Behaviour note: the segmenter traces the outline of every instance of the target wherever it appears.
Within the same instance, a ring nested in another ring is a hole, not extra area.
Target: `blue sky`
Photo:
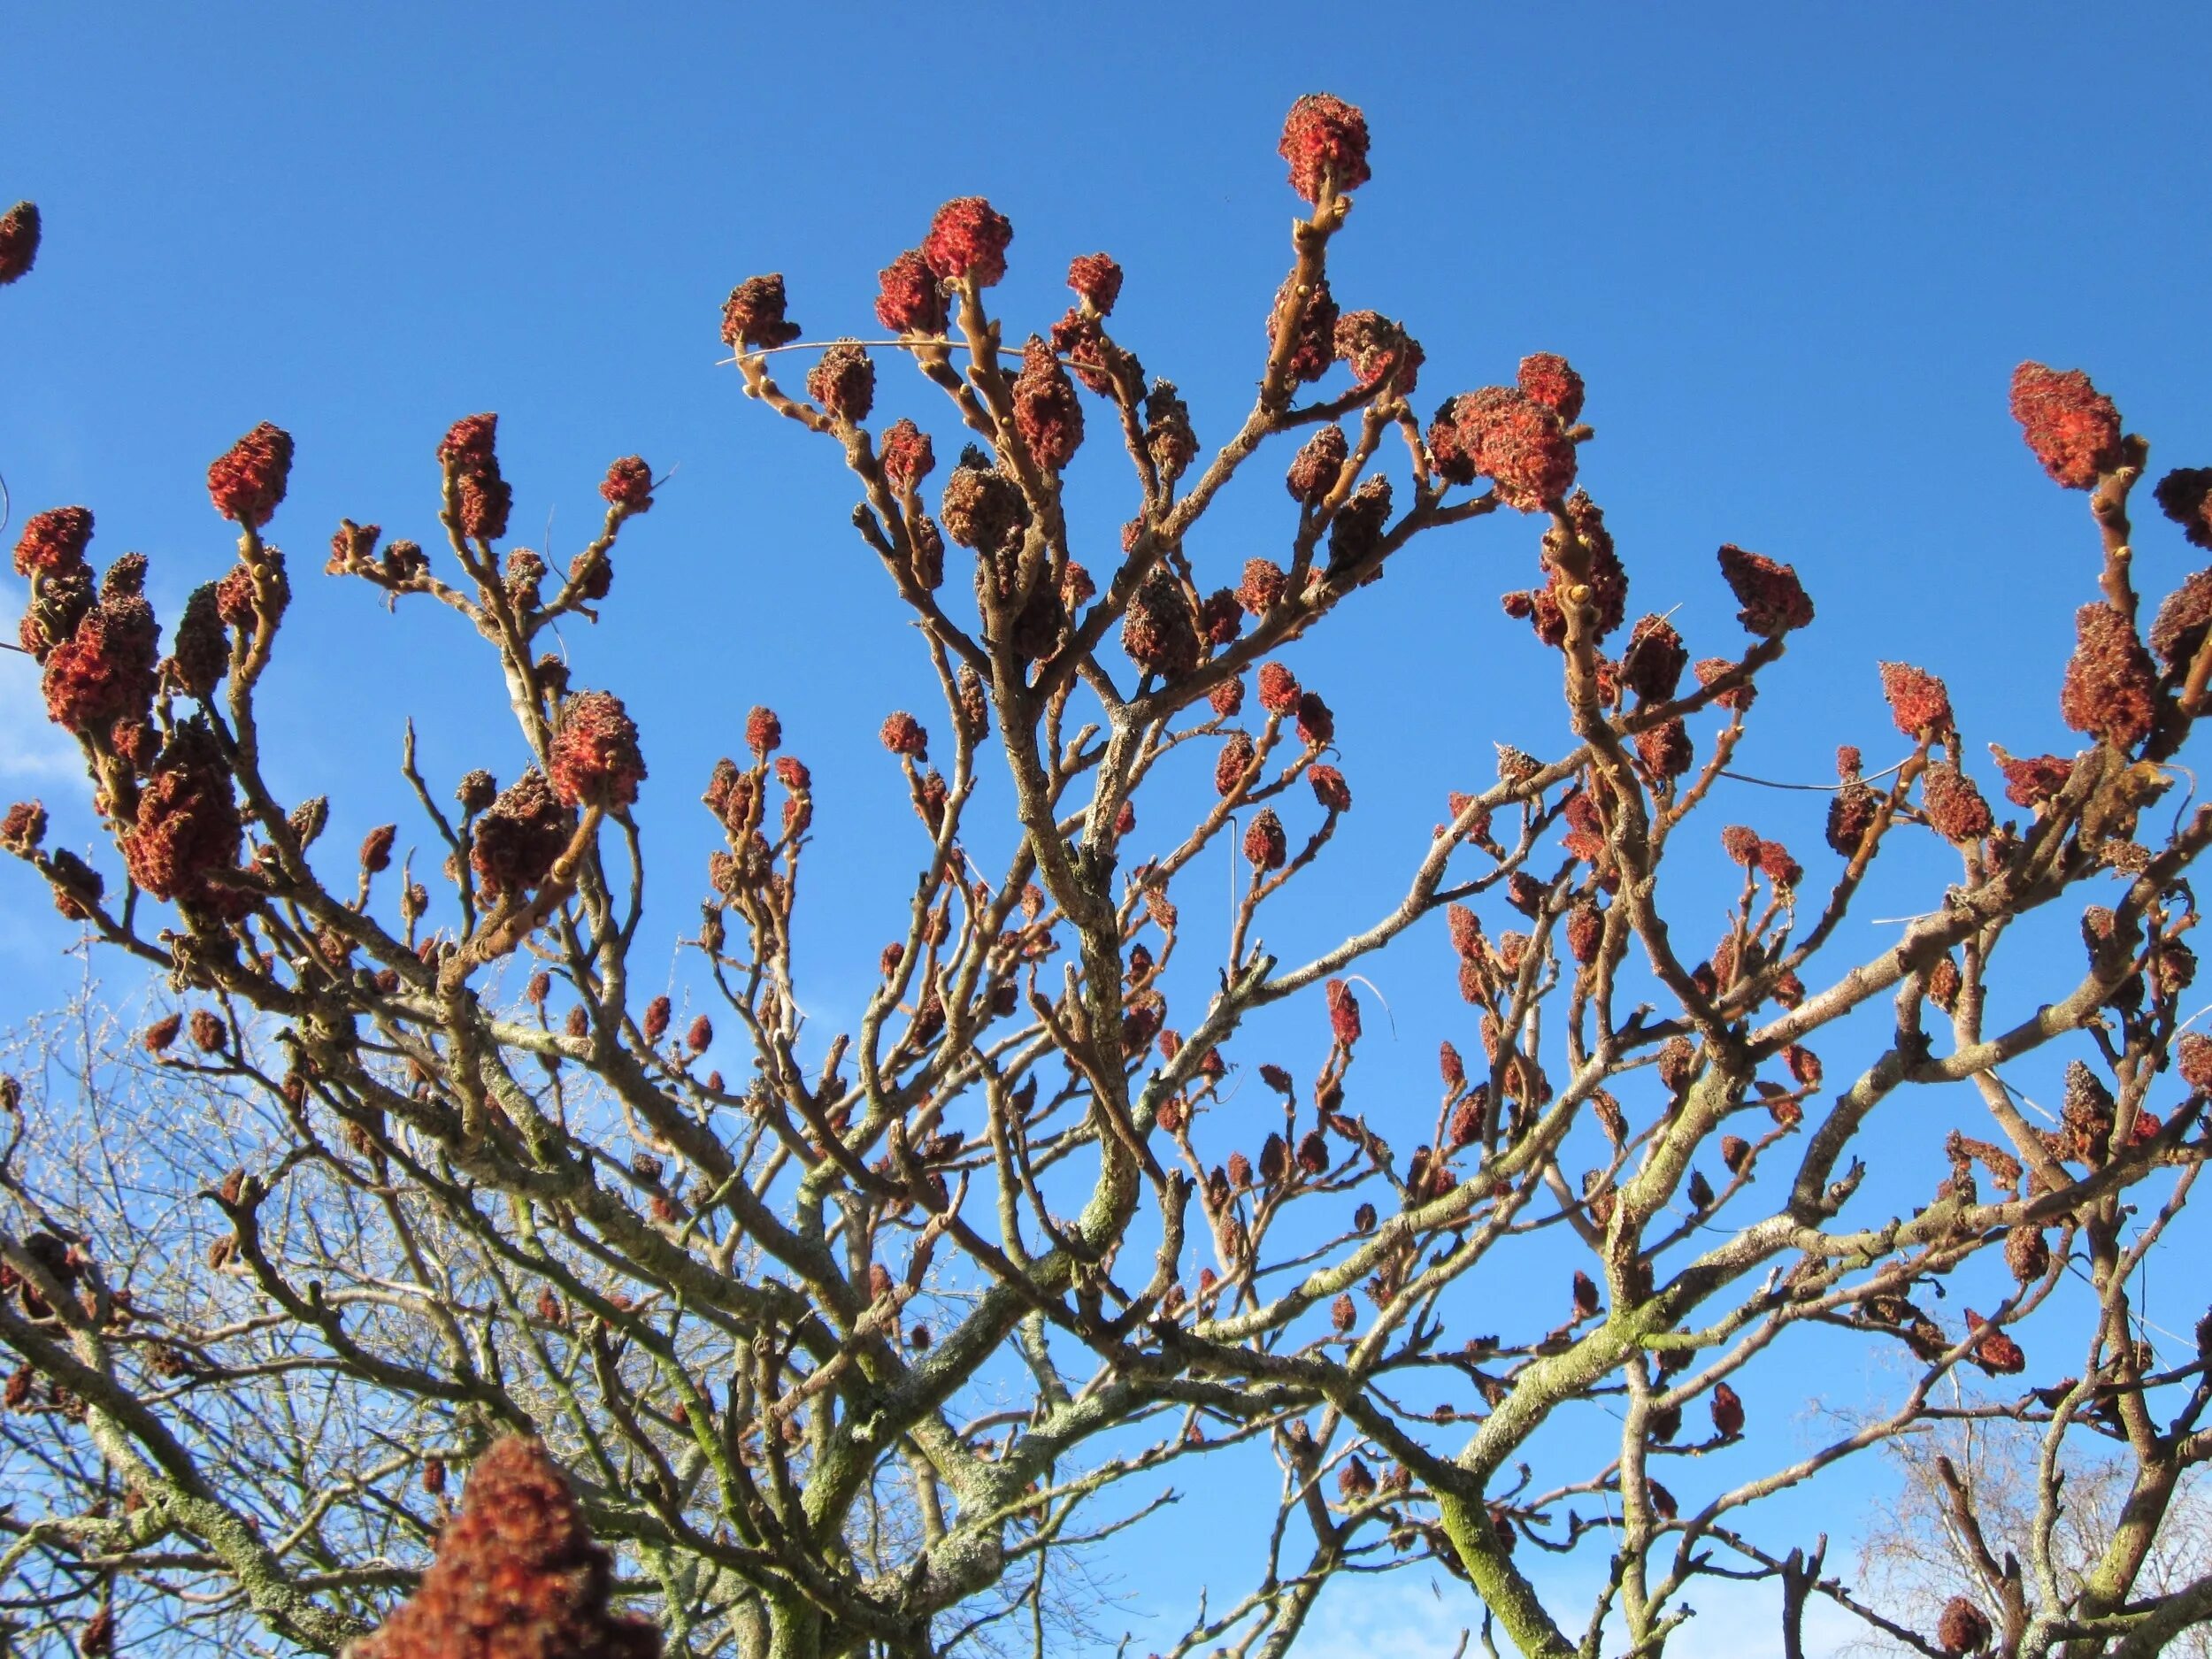
[[[618,689],[644,727],[657,849],[680,863],[710,844],[695,794],[755,702],[773,704],[822,789],[810,966],[821,1018],[857,1005],[903,893],[915,833],[872,733],[885,712],[930,698],[925,663],[844,518],[851,498],[831,448],[744,402],[715,336],[720,298],[741,276],[780,269],[810,337],[870,331],[874,274],[951,195],[986,193],[1018,227],[1000,305],[1013,339],[1059,314],[1067,257],[1103,247],[1129,270],[1117,333],[1181,387],[1209,445],[1242,415],[1294,207],[1273,144],[1290,99],[1325,86],[1367,109],[1375,175],[1333,258],[1338,298],[1403,317],[1428,349],[1425,396],[1507,379],[1526,351],[1563,351],[1590,382],[1584,480],[1607,508],[1643,610],[1671,607],[1700,656],[1739,639],[1711,550],[1731,540],[1795,563],[1821,616],[1765,686],[1744,770],[1821,782],[1839,741],[1895,759],[1872,662],[1901,657],[1947,675],[1970,742],[2057,748],[2056,682],[2096,553],[2082,503],[2044,481],[2005,413],[2006,377],[2023,357],[2091,370],[2165,465],[2212,463],[2203,92],[2212,14],[2188,6],[2068,7],[236,7],[18,8],[0,127],[0,200],[37,199],[48,236],[35,274],[0,297],[0,457],[17,513],[81,500],[99,515],[96,560],[144,549],[164,618],[230,557],[201,485],[207,461],[264,418],[294,432],[299,457],[273,537],[292,549],[296,600],[265,714],[280,787],[333,795],[335,846],[398,812],[397,733],[411,712],[433,779],[520,764],[495,682],[452,624],[424,611],[399,619],[316,572],[341,514],[431,541],[436,438],[457,415],[495,408],[519,539],[569,555],[589,532],[605,463],[634,449],[676,477],[625,541],[605,622],[565,630],[580,682]],[[1546,749],[1559,735],[1550,662],[1495,603],[1534,574],[1536,530],[1509,516],[1440,536],[1293,659],[1333,706],[1357,806],[1310,905],[1270,942],[1312,949],[1390,901],[1449,789],[1487,777],[1493,738]],[[1369,1070],[1429,1102],[1434,1041],[1460,1030],[1445,950],[1372,971],[1399,1039]],[[0,1014],[11,1021],[50,1001],[69,929],[14,875],[0,891]],[[20,662],[0,664],[0,789],[43,794],[69,840],[88,840]],[[1268,483],[1228,503],[1198,562],[1221,580],[1286,529],[1286,503]],[[1164,1607],[1194,1587],[1200,1522],[1169,1519],[1114,1565]],[[1098,552],[1128,509],[1111,462],[1093,455],[1071,498]],[[1816,851],[1818,799],[1763,795],[1717,807]],[[2162,594],[2194,561],[2162,525],[2139,537],[2144,588]],[[921,383],[883,364],[879,410],[933,416]],[[1829,1383],[1785,1370],[1770,1380],[1778,1417]]]

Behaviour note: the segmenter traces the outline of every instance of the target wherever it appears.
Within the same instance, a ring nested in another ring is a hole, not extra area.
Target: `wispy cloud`
[[[74,746],[57,729],[42,718],[42,695],[37,666],[27,655],[0,649],[0,777],[60,780],[80,774],[83,764]]]

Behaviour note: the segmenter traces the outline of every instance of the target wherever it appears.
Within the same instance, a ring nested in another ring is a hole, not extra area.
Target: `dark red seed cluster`
[[[1756,696],[1756,684],[1747,680],[1742,683],[1715,696],[1713,700],[1716,706],[1732,711],[1740,711],[1751,706]],[[1709,687],[1738,666],[1728,658],[1714,657],[1697,660],[1693,665],[1693,672],[1701,687]]]
[[[1326,982],[1325,989],[1333,1036],[1337,1043],[1348,1047],[1356,1042],[1363,1033],[1359,1005],[1347,981],[1336,978]]]
[[[1586,390],[1583,380],[1563,357],[1545,351],[1523,357],[1518,368],[1517,385],[1525,396],[1552,410],[1563,424],[1571,426],[1578,421],[1584,405]]]
[[[1999,752],[1998,764],[2007,780],[2005,796],[2013,805],[2032,809],[2047,803],[2062,789],[2071,773],[2073,761],[2066,757],[2046,755],[2016,758]]]
[[[1334,333],[1339,310],[1325,278],[1317,279],[1301,312],[1286,367],[1293,380],[1303,383],[1321,380],[1334,360]],[[1276,345],[1280,318],[1291,297],[1295,273],[1286,279],[1269,313],[1268,339],[1271,353]]]
[[[995,286],[1006,273],[1006,250],[1014,233],[1010,222],[979,196],[949,201],[938,211],[919,251],[928,269],[942,279],[970,278],[979,288]]]
[[[875,380],[874,366],[865,349],[855,341],[842,340],[828,347],[808,374],[806,383],[809,396],[836,419],[851,424],[864,420],[872,409]]]
[[[1325,180],[1339,192],[1353,190],[1368,182],[1371,175],[1367,163],[1370,138],[1363,113],[1356,107],[1326,92],[1298,97],[1288,111],[1279,150],[1289,165],[1289,182],[1295,192],[1309,203],[1319,203]]]
[[[1084,432],[1083,413],[1074,385],[1049,346],[1041,336],[1031,334],[1024,346],[1023,366],[1010,384],[1016,426],[1037,465],[1055,472],[1065,467],[1080,444]]]
[[[1429,443],[1440,472],[1450,481],[1469,481],[1476,476],[1490,478],[1502,503],[1522,511],[1537,512],[1562,501],[1575,481],[1576,451],[1556,411],[1515,388],[1490,387],[1450,399],[1431,431]]]
[[[1987,1647],[1994,1633],[1990,1620],[1978,1606],[1965,1597],[1952,1597],[1943,1609],[1939,1619],[1936,1634],[1937,1644],[1947,1655],[1967,1655]]]
[[[142,720],[149,709],[157,683],[158,626],[142,592],[143,556],[128,555],[112,568],[101,586],[98,600],[81,613],[72,632],[47,652],[43,667],[43,689],[50,718],[65,729],[83,733],[104,733],[119,722]]]
[[[801,328],[787,318],[787,299],[783,276],[779,273],[749,278],[733,288],[726,302],[721,326],[721,339],[732,350],[755,350],[785,345],[799,338]]]
[[[910,419],[901,418],[884,430],[880,442],[880,465],[887,483],[902,495],[912,492],[934,467],[933,442]]]
[[[1885,662],[1878,665],[1885,694],[1899,731],[1914,739],[1939,734],[1954,728],[1954,714],[1943,680],[1915,666],[1897,662]]]
[[[1146,423],[1144,438],[1147,452],[1164,480],[1171,483],[1180,477],[1196,456],[1198,445],[1185,400],[1181,399],[1174,382],[1156,378],[1145,399]]]
[[[1280,663],[1271,662],[1263,665],[1258,674],[1258,697],[1263,709],[1274,714],[1290,714],[1295,710],[1302,694],[1295,676]]]
[[[565,847],[571,829],[569,818],[543,775],[533,768],[495,797],[477,821],[470,862],[485,893],[495,900],[522,894],[543,882]]]
[[[496,540],[505,535],[512,501],[511,488],[503,480],[495,452],[497,414],[487,412],[464,418],[454,424],[438,447],[438,459],[454,481],[459,525],[464,534],[482,541]]]
[[[1291,496],[1309,507],[1318,506],[1336,485],[1348,454],[1348,442],[1341,428],[1332,425],[1324,426],[1298,450],[1287,472],[1286,480]]]
[[[1308,780],[1318,804],[1330,812],[1340,812],[1350,810],[1352,799],[1348,786],[1341,772],[1334,766],[1317,764],[1309,770]]]
[[[2069,488],[2094,489],[2100,476],[2121,465],[2122,427],[2117,408],[2079,371],[2057,372],[2034,362],[2024,362],[2015,370],[2011,388],[2011,412],[2022,427],[2026,443],[2054,480]]]
[[[1125,280],[1121,266],[1103,252],[1075,257],[1071,264],[1066,285],[1079,295],[1088,309],[1102,318],[1111,313]]]
[[[1246,562],[1235,596],[1240,608],[1254,617],[1262,617],[1279,601],[1286,588],[1287,578],[1284,570],[1268,558],[1256,557]]]
[[[1622,658],[1621,670],[1623,684],[1647,703],[1663,703],[1674,696],[1687,663],[1687,650],[1678,630],[1665,618],[1654,614],[1644,616],[1632,628]]]
[[[2082,606],[2077,612],[2077,648],[2067,665],[2060,699],[2062,716],[2070,728],[2097,737],[2120,749],[2131,749],[2149,734],[2155,718],[2156,670],[2130,620],[2110,604],[2101,602]]]
[[[1370,309],[1343,314],[1335,324],[1333,338],[1334,357],[1348,365],[1356,383],[1363,388],[1386,382],[1401,396],[1412,393],[1425,353],[1402,325]]]
[[[877,319],[887,329],[902,334],[943,334],[949,320],[946,303],[938,280],[918,249],[909,249],[878,273],[879,288],[874,308]]]
[[[1257,870],[1279,870],[1287,860],[1286,835],[1280,820],[1271,809],[1263,809],[1255,817],[1243,839],[1244,856]]]
[[[1172,681],[1192,672],[1202,658],[1202,648],[1192,607],[1179,582],[1165,570],[1156,570],[1132,596],[1121,629],[1122,648],[1141,669]]]
[[[19,201],[0,217],[0,287],[11,284],[27,273],[33,266],[41,240],[41,220],[38,208],[30,201]]]
[[[588,691],[575,695],[564,705],[548,762],[555,795],[564,804],[625,807],[635,803],[639,785],[647,775],[636,727],[618,697],[604,691]]]
[[[222,517],[254,529],[265,525],[285,496],[294,450],[293,439],[281,429],[265,420],[243,436],[209,467],[208,484],[211,501]]]
[[[610,1554],[594,1540],[573,1491],[541,1444],[511,1435],[496,1442],[477,1461],[465,1486],[458,1512],[440,1537],[433,1562],[411,1598],[352,1649],[357,1659],[658,1659],[663,1640],[649,1623],[612,1610],[613,1564]]]
[[[1994,826],[1991,811],[1973,780],[1955,766],[1941,763],[1929,766],[1922,779],[1923,811],[1929,823],[1945,839],[1956,844],[1977,841]]]
[[[1694,763],[1694,750],[1683,719],[1674,718],[1648,728],[1639,733],[1635,741],[1639,756],[1651,773],[1661,780],[1684,776]]]
[[[893,754],[920,760],[926,760],[927,733],[911,714],[902,710],[895,712],[887,718],[880,729],[879,736],[884,747]]]
[[[219,896],[210,889],[218,878],[235,868],[244,834],[227,768],[212,731],[196,718],[183,724],[153,764],[150,777],[140,796],[133,822],[121,836],[121,848],[134,882],[157,899],[195,902]]]
[[[2163,514],[2182,527],[2186,540],[2199,547],[2212,548],[2212,468],[2176,469],[2160,480],[2153,494]]]
[[[1719,549],[1718,557],[1724,577],[1741,606],[1737,619],[1753,634],[1769,638],[1807,626],[1814,618],[1813,606],[1793,567],[1728,543]]]
[[[941,516],[945,528],[957,544],[986,554],[1007,550],[1028,527],[1031,512],[1018,484],[987,462],[972,445],[949,478],[941,503]]]
[[[2151,627],[2150,646],[2169,667],[2182,667],[2193,662],[2212,626],[2212,570],[2194,572],[2162,602]]]
[[[14,549],[13,567],[17,575],[28,578],[40,573],[56,573],[83,565],[95,520],[89,510],[80,505],[46,510],[28,517]]]
[[[618,459],[611,464],[599,491],[611,504],[626,514],[635,514],[649,511],[654,503],[652,495],[653,480],[650,469],[641,457],[634,455]]]
[[[746,727],[747,746],[757,757],[763,759],[781,746],[782,732],[780,719],[773,710],[764,706],[756,706],[749,713]]]
[[[1217,794],[1225,798],[1235,793],[1243,781],[1256,755],[1256,746],[1251,737],[1243,731],[1230,732],[1217,758],[1215,774],[1215,784]]]

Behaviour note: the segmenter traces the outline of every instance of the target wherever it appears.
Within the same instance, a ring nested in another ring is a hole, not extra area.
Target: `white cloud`
[[[43,718],[39,672],[30,657],[12,650],[0,650],[0,776],[32,779],[65,779],[81,775],[83,763],[73,743]]]

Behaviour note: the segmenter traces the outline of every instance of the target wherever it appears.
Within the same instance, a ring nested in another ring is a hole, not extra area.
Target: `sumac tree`
[[[798,946],[812,897],[813,780],[761,707],[701,787],[725,846],[656,887],[703,890],[682,1008],[634,972],[652,848],[634,810],[653,744],[591,667],[549,649],[555,625],[607,606],[661,481],[634,456],[609,468],[603,528],[564,571],[514,545],[493,415],[459,419],[436,448],[439,547],[340,524],[323,603],[448,608],[474,627],[528,752],[519,772],[426,778],[409,741],[388,826],[333,847],[327,803],[273,790],[258,710],[311,678],[280,649],[297,573],[273,542],[294,439],[265,424],[214,462],[209,493],[238,536],[231,572],[192,593],[165,643],[134,554],[95,574],[85,507],[30,516],[14,549],[49,716],[79,742],[108,845],[91,856],[50,843],[38,803],[14,806],[0,840],[96,942],[150,971],[174,1004],[138,1041],[11,1090],[0,1192],[9,1617],[97,1647],[157,1629],[367,1653],[928,1654],[1048,1639],[1057,1560],[1145,1511],[1126,1482],[1245,1443],[1271,1449],[1281,1480],[1250,1512],[1260,1574],[1169,1644],[1280,1655],[1335,1575],[1432,1560],[1461,1577],[1484,1640],[1529,1655],[1661,1654],[1708,1572],[1778,1579],[1789,1650],[1808,1597],[1839,1601],[1920,1653],[2144,1654],[2212,1609],[2212,1582],[2145,1579],[2177,1491],[2212,1449],[2206,1357],[2148,1342],[2129,1284],[2181,1212],[2204,1155],[2212,1044],[2185,1030],[2194,860],[2212,837],[2212,808],[2162,806],[2212,680],[2212,571],[2142,598],[2130,517],[2148,448],[2083,374],[2023,365],[2011,409],[2052,481],[2086,502],[2078,641],[2058,696],[2070,753],[1981,754],[1928,668],[1881,664],[1901,763],[1839,755],[1822,847],[1702,816],[1814,600],[1789,564],[1732,545],[1717,554],[1741,635],[1696,642],[1630,604],[1632,567],[1583,469],[1586,386],[1557,355],[1524,357],[1516,382],[1437,396],[1438,365],[1402,321],[1339,304],[1328,258],[1370,168],[1361,112],[1321,95],[1294,106],[1280,143],[1299,198],[1287,276],[1253,322],[1257,396],[1209,447],[1184,396],[1114,332],[1118,265],[1076,257],[1066,314],[1008,333],[990,309],[1014,227],[984,199],[956,198],[881,273],[877,340],[803,341],[779,275],[741,282],[721,323],[744,393],[844,458],[877,599],[918,623],[917,695],[880,730],[921,864],[851,1027],[810,1024]],[[1495,644],[1561,687],[1556,741],[1475,772],[1447,744],[1399,899],[1317,956],[1279,960],[1262,927],[1331,880],[1331,838],[1356,799],[1327,703],[1278,656],[1417,551],[1494,517],[1486,544],[1534,552]],[[1893,1620],[1762,1523],[1760,1501],[1948,1416],[2037,1425],[2051,1451],[2020,1536],[1928,1630]],[[1415,934],[1450,945],[1467,1010],[1422,1102],[1363,1088],[1362,967]],[[1820,1333],[1895,1356],[1893,1399],[1810,1448],[1780,1434],[1762,1358]],[[2051,1559],[2070,1441],[2120,1459],[2124,1497],[2093,1561]],[[1895,853],[1924,900],[1870,953],[1843,928],[1878,862]],[[1225,492],[1285,482],[1281,543],[1258,557],[1207,534]],[[1250,1039],[1253,1018],[1294,998],[1327,1029],[1325,1061],[1298,1076]],[[1554,1317],[1500,1330],[1493,1287],[1566,1249]],[[1077,524],[1062,489],[1071,466],[1126,467],[1125,522]],[[2154,493],[2189,543],[2212,547],[2212,471],[2177,471]],[[1603,1563],[1596,1605],[1567,1606],[1540,1563],[1580,1550]],[[1669,907],[1724,867],[1733,898],[1717,939]],[[2039,1119],[2016,1068],[2064,1063],[2063,1109]],[[0,220],[0,276],[29,268],[36,214]],[[1979,1103],[1970,1134],[1916,1104],[1947,1085]],[[1011,821],[977,822],[986,772],[1003,773]],[[228,1137],[164,1131],[190,1101]],[[1177,791],[1183,749],[1211,789]]]

